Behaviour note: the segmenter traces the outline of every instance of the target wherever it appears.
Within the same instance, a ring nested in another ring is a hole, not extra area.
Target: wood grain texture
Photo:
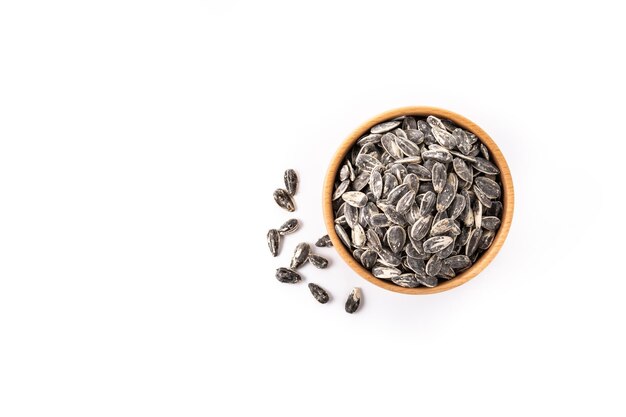
[[[433,294],[454,288],[470,280],[484,270],[495,257],[505,242],[511,225],[514,209],[514,192],[511,174],[507,163],[501,151],[491,137],[476,124],[464,117],[453,112],[439,108],[418,106],[420,107],[405,107],[391,110],[376,116],[364,123],[343,141],[332,159],[325,178],[322,197],[324,222],[333,245],[343,260],[359,275],[377,286],[396,292],[406,294]],[[357,140],[373,126],[379,123],[402,115],[423,116],[432,115],[442,118],[450,119],[459,126],[475,134],[487,147],[491,155],[491,160],[500,168],[503,191],[503,209],[501,225],[490,248],[482,254],[475,264],[451,280],[441,282],[434,288],[421,287],[417,288],[406,288],[398,286],[389,281],[382,280],[375,277],[355,260],[350,252],[343,245],[334,229],[334,214],[332,208],[332,197],[335,179],[345,157]]]

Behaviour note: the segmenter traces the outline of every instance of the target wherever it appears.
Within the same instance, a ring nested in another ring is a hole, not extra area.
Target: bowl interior
[[[447,110],[431,107],[403,107],[383,113],[369,120],[360,126],[342,143],[333,157],[327,172],[323,189],[323,212],[325,224],[330,238],[334,247],[345,262],[362,277],[376,285],[391,291],[407,294],[429,294],[445,291],[456,287],[470,280],[483,270],[497,254],[505,241],[509,231],[513,215],[514,197],[513,185],[511,175],[505,159],[497,145],[479,126],[462,116]],[[440,282],[436,287],[430,288],[425,287],[411,288],[400,287],[392,283],[375,277],[355,260],[352,254],[343,244],[334,229],[334,215],[332,207],[332,197],[335,179],[345,157],[357,140],[373,126],[387,120],[395,118],[403,115],[422,116],[434,115],[440,118],[447,118],[459,126],[475,134],[489,150],[491,161],[497,165],[500,171],[500,178],[502,185],[502,201],[503,207],[501,223],[492,244],[478,259],[472,266],[455,277],[447,281]]]

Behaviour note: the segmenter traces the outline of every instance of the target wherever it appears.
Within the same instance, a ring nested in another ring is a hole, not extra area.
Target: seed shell
[[[327,303],[329,300],[329,296],[327,292],[322,288],[318,285],[313,283],[309,283],[308,286],[309,289],[314,298],[320,303],[323,304]]]
[[[287,192],[292,196],[294,196],[297,190],[298,186],[298,178],[296,173],[293,169],[289,169],[285,171],[284,176],[284,181]]]
[[[361,301],[361,290],[358,288],[354,288],[348,297],[345,304],[345,310],[346,312],[351,314],[355,312],[356,312],[360,305]]]

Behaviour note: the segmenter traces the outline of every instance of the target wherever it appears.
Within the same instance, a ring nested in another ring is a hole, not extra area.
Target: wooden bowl
[[[396,292],[406,294],[430,294],[445,291],[456,287],[470,280],[482,271],[495,257],[504,243],[508,234],[512,220],[514,208],[514,193],[512,179],[507,163],[501,151],[489,135],[478,126],[466,118],[450,111],[438,108],[437,107],[404,107],[388,111],[372,118],[356,129],[341,145],[333,157],[327,172],[323,188],[323,214],[327,230],[334,247],[345,262],[359,275],[377,286]],[[420,116],[424,117],[430,115],[449,119],[459,126],[475,134],[489,150],[491,159],[499,168],[503,194],[502,200],[503,208],[501,224],[492,244],[479,258],[472,266],[452,279],[440,282],[437,286],[430,288],[426,287],[408,288],[398,286],[389,281],[376,278],[372,273],[359,264],[343,244],[334,229],[334,215],[332,207],[332,196],[336,177],[344,159],[357,140],[373,126],[380,123],[403,115]]]

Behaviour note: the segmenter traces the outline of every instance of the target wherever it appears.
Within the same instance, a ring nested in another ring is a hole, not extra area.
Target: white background
[[[625,65],[622,59],[626,32],[617,2],[596,1],[584,7],[568,2],[348,2],[156,1],[3,1],[0,5],[0,416],[173,416],[468,415],[487,416],[543,414],[624,415],[624,294],[626,287],[623,263]],[[516,189],[516,210],[508,241],[490,267],[466,285],[436,296],[405,296],[381,290],[353,274],[328,247],[317,250],[333,262],[325,272],[304,266],[304,284],[282,285],[274,279],[274,269],[287,263],[295,244],[324,235],[320,197],[324,172],[336,147],[357,125],[380,112],[404,105],[431,105],[451,109],[475,121],[493,137],[508,159]],[[289,166],[302,178],[295,216],[304,222],[301,231],[286,238],[280,258],[270,257],[264,234],[291,216],[275,206],[271,195]],[[363,288],[363,308],[352,316],[343,312],[343,300],[354,285]],[[305,282],[318,282],[334,297],[326,306],[313,301]]]

